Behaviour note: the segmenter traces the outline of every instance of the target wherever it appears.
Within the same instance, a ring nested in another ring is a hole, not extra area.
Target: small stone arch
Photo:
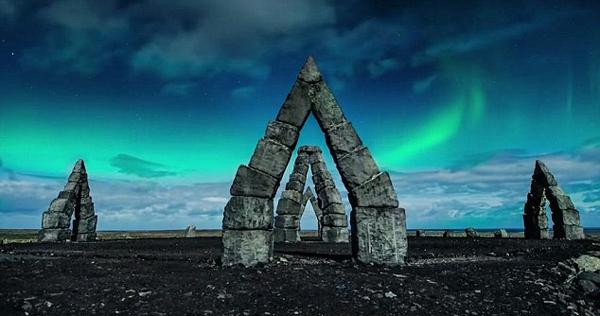
[[[541,160],[536,160],[530,188],[524,208],[524,213],[523,217],[524,221],[525,238],[532,239],[549,239],[548,220],[545,209],[546,201],[549,201],[550,208],[552,212],[553,228],[553,238],[558,239],[584,239],[585,237],[580,221],[579,213],[568,195],[559,187],[555,177]]]
[[[340,193],[337,189],[332,177],[327,168],[320,148],[316,146],[303,146],[298,149],[298,154],[291,174],[277,206],[275,221],[274,236],[274,242],[295,242],[300,241],[300,228],[299,223],[307,203],[310,198],[319,223],[319,235],[324,242],[349,242],[348,223]],[[303,195],[309,167],[312,173],[312,177],[318,199],[315,199],[309,187]]]
[[[238,169],[230,190],[231,197],[224,210],[223,225],[223,265],[241,264],[249,266],[270,261],[273,251],[273,200],[297,142],[300,131],[311,113],[315,116],[345,187],[349,193],[349,200],[352,207],[351,218],[351,239],[353,256],[360,262],[390,265],[403,264],[407,248],[405,214],[404,209],[400,208],[394,188],[388,173],[381,171],[349,121],[345,117],[312,58],[308,57],[276,118],[268,124],[265,135],[258,143],[248,165],[241,165]]]
[[[63,190],[59,193],[58,197],[51,202],[48,210],[43,213],[41,229],[38,234],[38,240],[42,242],[62,242],[68,239],[72,241],[91,241],[96,239],[97,216],[95,213],[94,204],[91,197],[85,165],[83,160],[78,160],[73,169]],[[71,227],[71,219],[73,217],[72,230],[68,228]]]

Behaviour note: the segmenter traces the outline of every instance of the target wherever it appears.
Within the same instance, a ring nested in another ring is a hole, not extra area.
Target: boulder
[[[494,236],[496,238],[507,238],[509,237],[508,232],[504,229],[500,229],[495,231]]]
[[[323,215],[322,220],[321,222],[323,226],[340,227],[347,227],[348,225],[347,219],[346,215],[338,214],[326,214],[328,215]]]
[[[196,226],[194,225],[190,225],[185,229],[184,236],[186,238],[191,238],[195,237],[196,230]]]
[[[338,104],[333,95],[326,84],[322,81],[318,83],[312,84],[309,88],[308,93],[312,106],[312,110],[319,125],[325,134],[328,129],[347,121]]]
[[[279,184],[279,180],[265,173],[250,167],[243,165],[241,165],[238,169],[230,190],[231,195],[236,196],[248,196],[268,198],[273,198],[275,195]]]
[[[253,266],[259,263],[267,263],[272,259],[273,253],[273,232],[270,230],[230,230],[224,229],[222,239],[223,247],[222,265],[228,266],[238,264],[246,266]]]
[[[88,217],[79,219],[77,227],[77,233],[80,234],[84,234],[95,233],[96,231],[97,219],[97,215],[95,215]]]
[[[273,140],[290,148],[294,148],[296,145],[298,139],[299,131],[298,127],[284,122],[276,121],[270,121],[265,134],[265,138]]]
[[[334,204],[342,204],[341,196],[338,190],[334,187],[326,187],[321,190],[317,192],[319,207],[323,209],[327,208],[329,205]]]
[[[296,215],[279,215],[275,217],[275,227],[278,228],[292,228],[297,230],[299,226],[300,221],[300,217]]]
[[[263,172],[279,180],[281,179],[291,157],[292,152],[290,148],[271,139],[261,139],[258,144],[248,166]]]
[[[556,180],[552,174],[543,162],[539,160],[536,160],[533,178],[535,180],[541,185],[545,187],[551,186],[555,186],[557,185],[557,181]]]
[[[366,147],[361,147],[351,153],[341,158],[337,162],[337,166],[344,184],[350,191],[356,187],[359,186],[380,173],[379,168],[378,168],[369,151]]]
[[[297,202],[286,198],[281,198],[278,203],[276,213],[279,215],[297,215],[300,213],[300,209],[301,205]]]
[[[407,249],[406,229],[404,208],[372,208],[354,207],[351,213],[352,231],[352,248],[354,256],[361,262],[388,265],[398,265],[403,264]]]
[[[477,232],[474,228],[470,227],[465,229],[466,237],[469,238],[476,238],[478,237],[478,233]]]
[[[38,236],[38,241],[43,242],[62,242],[68,240],[71,235],[71,231],[68,229],[59,229],[61,228],[53,229],[44,229],[44,228],[39,231]]]
[[[272,228],[273,220],[273,200],[269,198],[265,198],[238,196],[232,196],[226,205],[224,210],[223,223],[223,229],[245,229],[249,230],[262,229],[264,230]]]
[[[399,205],[395,191],[388,173],[384,172],[378,174],[378,175],[364,183],[352,189],[349,197],[352,205],[362,207],[384,207],[395,208]]]
[[[321,235],[322,241],[326,242],[337,243],[345,243],[349,242],[349,232],[347,227],[337,227],[323,226],[321,229]]]
[[[331,127],[325,132],[326,140],[328,146],[331,152],[334,157],[340,158],[352,152],[363,145],[361,140],[357,134],[351,123],[347,122],[342,122],[342,123]]]
[[[291,200],[299,204],[303,203],[302,202],[302,191],[290,190],[284,190],[282,193],[282,198]]]
[[[331,204],[325,208],[320,208],[317,204],[317,208],[315,208],[323,211],[323,214],[345,214],[345,210],[343,204]]]
[[[69,228],[70,224],[70,217],[66,214],[62,212],[44,212],[42,218],[42,227],[47,228],[59,228],[64,229]]]
[[[275,120],[296,126],[300,129],[304,124],[311,110],[311,105],[308,96],[308,86],[307,84],[297,80],[294,84],[292,88],[281,108]]]
[[[273,237],[275,242],[297,242],[301,241],[301,240],[298,229],[294,228],[275,228],[273,232]]]

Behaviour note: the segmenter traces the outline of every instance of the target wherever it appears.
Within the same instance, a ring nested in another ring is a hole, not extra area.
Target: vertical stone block
[[[337,161],[337,166],[343,182],[348,190],[350,190],[364,183],[375,176],[380,173],[379,169],[372,157],[369,151],[366,147],[362,147],[343,157]]]
[[[252,266],[261,263],[268,263],[271,259],[273,255],[273,232],[270,230],[224,230],[222,239],[223,247],[223,254],[222,261],[223,265],[228,266],[237,264],[241,264],[245,266]]]
[[[260,140],[250,161],[249,166],[255,169],[263,172],[279,180],[281,179],[291,157],[291,149],[282,144],[269,139]]]
[[[387,265],[398,265],[403,264],[407,249],[406,229],[404,209],[400,208],[367,208],[357,207],[352,210],[351,216],[352,228],[352,245],[354,256],[360,261],[364,263],[371,263]]]

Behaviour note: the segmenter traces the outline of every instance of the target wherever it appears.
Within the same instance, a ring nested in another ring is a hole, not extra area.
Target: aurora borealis
[[[586,1],[556,1],[458,2],[424,1],[402,4],[391,1],[187,1],[87,1],[61,0],[52,2],[0,0],[0,228],[25,227],[38,228],[40,215],[60,189],[76,159],[85,159],[99,216],[99,229],[172,229],[194,224],[200,228],[217,228],[230,183],[238,165],[247,162],[268,121],[274,118],[307,55],[313,55],[344,111],[382,168],[392,172],[401,204],[407,209],[408,227],[521,227],[521,215],[535,158],[544,160],[581,211],[583,226],[600,226],[600,29],[600,4]],[[301,134],[300,144],[326,145],[315,121],[311,118]]]

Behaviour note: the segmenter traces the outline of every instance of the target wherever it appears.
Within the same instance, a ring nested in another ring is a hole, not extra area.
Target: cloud
[[[16,2],[8,0],[0,0],[0,17],[2,17],[5,19],[9,20],[13,20],[18,12],[18,10]]]
[[[412,57],[411,66],[419,66],[431,62],[443,57],[458,55],[485,48],[498,43],[521,36],[528,33],[545,27],[560,19],[571,17],[582,13],[578,11],[566,11],[559,14],[546,15],[541,17],[535,18],[531,21],[514,23],[504,26],[480,32],[460,35],[437,41]]]
[[[420,94],[426,92],[431,87],[433,83],[438,77],[438,75],[432,75],[422,79],[414,82],[412,89],[414,93]]]
[[[90,179],[91,193],[99,219],[99,229],[109,230],[130,229],[182,229],[191,223],[200,228],[220,228],[223,209],[229,197],[229,183],[209,183],[178,185],[167,185],[151,181],[98,180]],[[31,176],[20,176],[18,181],[7,181],[1,172],[0,175],[0,228],[14,227],[34,228],[39,227],[42,212],[46,210],[51,202],[62,188],[66,179],[56,180]]]
[[[193,82],[180,82],[178,83],[169,83],[165,85],[161,88],[161,94],[165,95],[178,96],[184,96],[188,94],[190,90],[197,86],[197,84]]]
[[[239,87],[235,89],[231,92],[231,96],[236,99],[246,99],[250,97],[254,94],[255,90],[256,89],[252,86],[242,86],[244,87]]]
[[[522,209],[529,187],[535,159],[540,159],[544,161],[557,178],[559,183],[571,197],[582,215],[583,226],[592,227],[600,225],[600,202],[597,198],[600,185],[600,149],[584,149],[573,153],[559,153],[535,156],[522,155],[522,151],[501,152],[496,155],[491,155],[488,159],[461,169],[449,170],[445,169],[410,173],[400,173],[392,172],[392,178],[401,204],[407,211],[407,222],[410,227],[437,228],[463,228],[468,226],[483,227],[522,227]]]
[[[111,165],[119,169],[118,172],[126,174],[135,175],[144,178],[152,178],[170,176],[176,175],[174,171],[165,170],[166,166],[161,164],[141,159],[130,155],[124,154],[119,154],[111,159],[110,162]]]

